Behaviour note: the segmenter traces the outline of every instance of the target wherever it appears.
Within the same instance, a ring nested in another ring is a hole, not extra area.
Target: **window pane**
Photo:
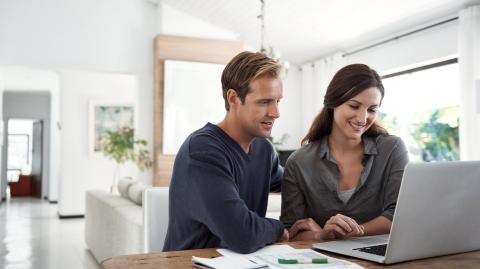
[[[7,172],[7,176],[8,182],[18,182],[21,174],[21,170],[19,169],[8,169]]]
[[[458,64],[455,63],[384,79],[385,95],[382,106],[381,121],[390,133],[401,137],[406,144],[412,161],[455,160],[459,160],[459,139],[458,135],[460,98],[459,91],[459,77]]]
[[[29,162],[29,135],[23,134],[9,134],[8,137],[8,170],[15,169],[21,170],[24,169],[28,166]]]

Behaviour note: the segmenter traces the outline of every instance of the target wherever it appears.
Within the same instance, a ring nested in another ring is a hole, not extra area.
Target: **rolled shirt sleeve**
[[[287,162],[285,169],[284,176],[282,182],[282,204],[281,215],[280,219],[286,227],[290,227],[294,224],[296,220],[306,218],[305,204],[305,200],[303,192],[301,189],[297,180],[301,178],[294,158],[290,158]]]
[[[387,177],[386,179],[386,183],[384,186],[383,207],[383,211],[381,215],[392,221],[394,215],[399,191],[405,167],[409,161],[408,152],[404,143],[401,139],[398,139],[395,149],[392,151],[391,160],[390,158],[388,173],[385,173]]]

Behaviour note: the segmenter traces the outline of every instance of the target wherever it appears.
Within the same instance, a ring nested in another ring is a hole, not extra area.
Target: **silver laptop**
[[[325,242],[313,244],[313,248],[387,264],[424,258],[471,251],[480,249],[480,161],[461,161],[455,162],[409,163],[404,172],[390,235],[368,236],[351,239]]]

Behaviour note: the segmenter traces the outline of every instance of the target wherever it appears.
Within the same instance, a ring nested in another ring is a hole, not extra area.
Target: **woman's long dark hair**
[[[381,94],[381,100],[383,100],[384,94],[384,87],[377,72],[366,65],[362,64],[352,64],[342,68],[335,74],[328,87],[324,99],[324,106],[321,111],[314,120],[307,134],[302,141],[302,145],[310,143],[321,139],[322,137],[331,134],[333,123],[333,109],[341,105],[354,97],[363,91],[369,88],[374,87],[378,88]],[[373,124],[364,134],[368,136],[377,136],[381,134],[388,134],[386,130],[375,122]]]

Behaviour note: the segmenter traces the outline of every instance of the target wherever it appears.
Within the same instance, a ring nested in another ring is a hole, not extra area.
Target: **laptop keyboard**
[[[355,250],[381,256],[385,256],[387,247],[387,244],[383,244],[379,245],[372,246],[360,248],[353,249]]]

